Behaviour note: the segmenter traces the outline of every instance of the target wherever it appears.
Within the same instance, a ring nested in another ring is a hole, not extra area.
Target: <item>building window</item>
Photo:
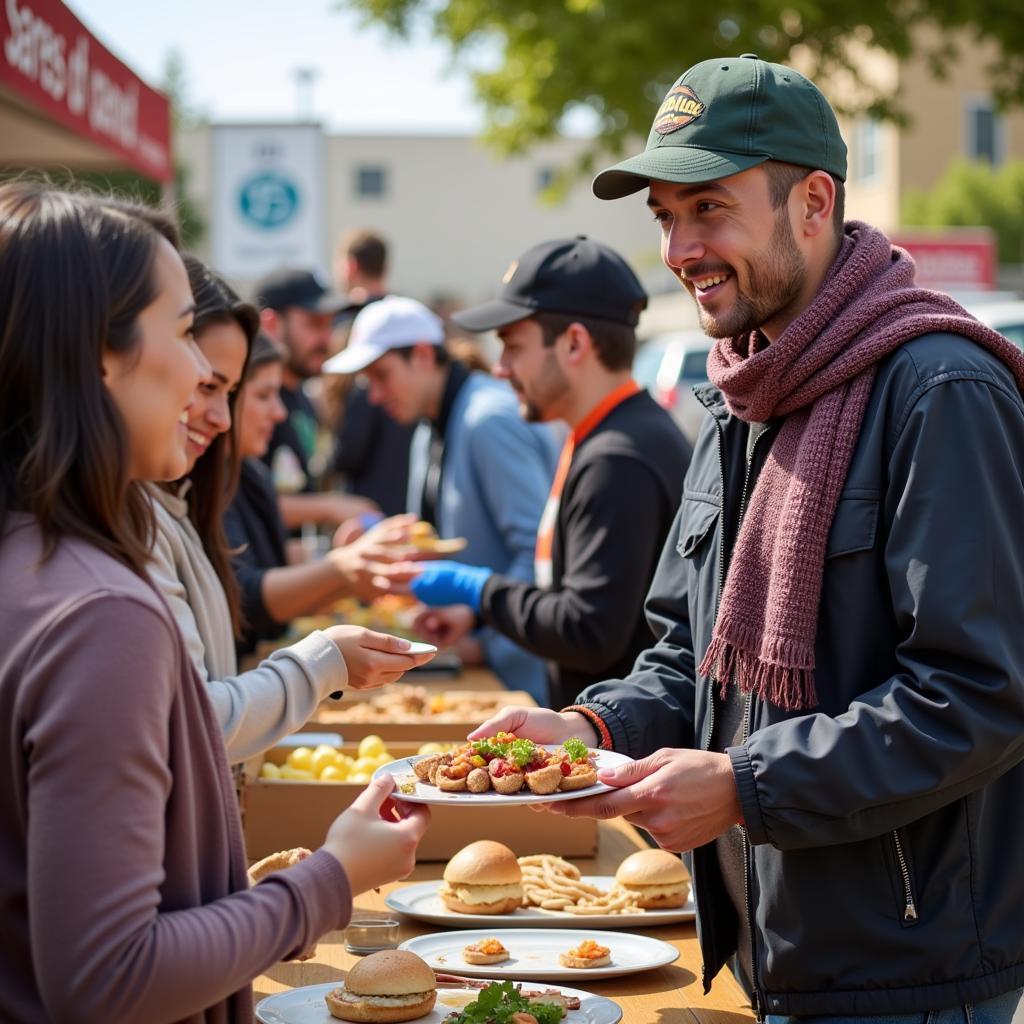
[[[861,117],[854,124],[852,143],[852,179],[861,183],[871,182],[879,177],[881,173],[882,125],[877,120],[867,117]]]
[[[387,173],[384,167],[377,165],[367,165],[356,168],[356,194],[363,198],[383,198],[387,191]]]
[[[991,100],[986,97],[975,97],[966,100],[967,126],[966,135],[967,155],[970,159],[985,161],[993,165],[997,165],[1002,162],[1004,155],[1004,127],[1003,118],[997,113]]]

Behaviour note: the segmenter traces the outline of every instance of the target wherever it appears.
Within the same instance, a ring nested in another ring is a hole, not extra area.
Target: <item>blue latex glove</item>
[[[425,563],[422,573],[411,581],[411,589],[414,596],[428,606],[437,607],[464,604],[470,606],[474,612],[479,612],[483,587],[494,571],[488,568],[468,565],[457,562],[444,560]]]

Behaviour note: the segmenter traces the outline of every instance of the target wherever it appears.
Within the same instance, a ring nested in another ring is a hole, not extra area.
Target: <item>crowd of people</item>
[[[692,296],[713,346],[700,399],[708,417],[694,448],[630,374],[646,292],[621,255],[586,236],[542,242],[514,257],[493,301],[454,314],[454,329],[496,333],[502,351],[492,373],[426,304],[389,292],[384,240],[360,230],[342,240],[334,291],[309,270],[282,268],[258,283],[250,303],[180,244],[172,222],[148,207],[26,180],[0,186],[0,747],[7,770],[0,791],[0,1015],[2,1020],[251,1022],[251,980],[348,921],[354,895],[408,874],[430,815],[376,780],[335,822],[315,854],[250,889],[231,767],[300,728],[330,695],[389,684],[429,659],[400,638],[344,623],[286,642],[290,622],[347,598],[409,592],[419,603],[417,631],[536,696],[537,708],[506,708],[473,735],[506,730],[542,743],[576,738],[635,758],[601,777],[611,792],[547,806],[550,813],[626,818],[668,851],[690,851],[705,988],[728,963],[760,1018],[1008,1024],[1024,990],[1024,883],[1014,855],[1024,836],[1024,354],[945,296],[916,288],[912,261],[871,225],[843,219],[846,148],[825,96],[797,71],[747,56],[702,62],[681,75],[658,110],[644,151],[598,174],[592,189],[604,201],[646,190],[666,266]],[[466,544],[456,560],[425,561],[410,532],[419,520]]]

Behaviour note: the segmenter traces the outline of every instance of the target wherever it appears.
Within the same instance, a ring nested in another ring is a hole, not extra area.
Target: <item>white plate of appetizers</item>
[[[379,768],[372,775],[375,779],[384,775],[394,776],[396,787],[395,798],[411,802],[440,805],[462,805],[471,806],[552,803],[597,795],[614,788],[600,782],[578,790],[564,791],[559,790],[547,795],[535,794],[525,786],[517,793],[509,795],[501,794],[492,789],[482,793],[473,793],[466,790],[456,792],[442,791],[435,786],[417,779],[412,764],[422,758],[413,756],[394,761]],[[612,751],[598,749],[589,751],[598,770],[616,768],[633,760],[626,755]],[[553,753],[562,749],[556,746],[544,747]]]

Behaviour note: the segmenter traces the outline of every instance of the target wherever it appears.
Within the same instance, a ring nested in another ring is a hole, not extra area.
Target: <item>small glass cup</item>
[[[382,950],[396,948],[399,941],[400,920],[384,915],[377,915],[361,912],[352,917],[344,933],[344,948],[350,953],[361,956]]]

